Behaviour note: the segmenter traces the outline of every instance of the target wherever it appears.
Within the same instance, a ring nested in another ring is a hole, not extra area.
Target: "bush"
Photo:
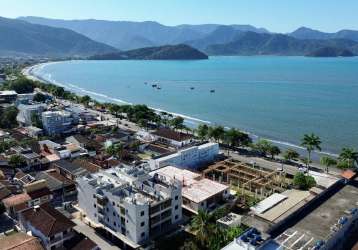
[[[303,190],[307,190],[316,185],[316,181],[315,180],[312,176],[306,175],[303,173],[300,172],[295,174],[293,181],[294,186],[295,186],[299,189]]]

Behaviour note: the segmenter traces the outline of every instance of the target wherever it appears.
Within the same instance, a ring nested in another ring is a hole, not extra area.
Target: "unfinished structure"
[[[248,165],[241,162],[229,159],[229,160],[222,161],[210,166],[205,170],[203,171],[203,175],[206,177],[222,183],[230,184],[232,186],[237,186],[240,191],[244,194],[245,192],[254,193],[258,197],[263,198],[268,196],[276,192],[280,193],[284,191],[289,183],[288,179],[286,177],[286,173],[278,170],[274,171],[257,166],[253,165],[253,166]]]

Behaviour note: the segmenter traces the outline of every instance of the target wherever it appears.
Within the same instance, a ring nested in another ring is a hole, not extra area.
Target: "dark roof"
[[[46,195],[48,195],[52,194],[49,188],[47,187],[43,187],[45,188],[38,189],[27,193],[31,198],[32,199],[36,199],[42,197]]]
[[[82,159],[78,158],[74,160],[73,161],[72,163],[81,167],[85,169],[89,172],[91,173],[95,173],[99,171],[101,167],[91,162],[86,159]]]
[[[165,128],[161,128],[154,132],[153,133],[154,135],[165,138],[177,141],[184,141],[193,138],[193,136],[189,134],[186,134],[181,132],[177,132],[171,129]]]
[[[11,195],[12,193],[7,187],[1,184],[0,185],[0,200],[1,200]]]
[[[92,241],[92,240],[88,238],[85,238],[83,239],[76,244],[72,249],[73,250],[90,250],[98,246]]]
[[[62,169],[71,174],[76,176],[85,175],[87,172],[87,170],[83,168],[82,167],[72,163],[72,162],[65,160],[61,160],[54,163],[52,164],[55,166]]]
[[[38,181],[39,180],[43,179],[47,181],[47,184],[50,190],[52,191],[60,189],[67,186],[74,185],[74,182],[71,180],[63,176],[54,170],[47,170],[49,171],[45,171],[37,173],[35,177]]]
[[[22,212],[21,214],[25,220],[44,235],[47,237],[53,236],[59,233],[74,227],[75,225],[74,223],[58,211],[48,204],[43,204],[36,208],[31,208]]]
[[[86,144],[90,143],[90,140],[84,136],[83,136],[79,134],[74,134],[76,135],[71,136],[78,141],[80,143]]]

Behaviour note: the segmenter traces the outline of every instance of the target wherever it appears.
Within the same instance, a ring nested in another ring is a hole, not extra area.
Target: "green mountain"
[[[76,57],[87,56],[102,53],[107,53],[116,52],[117,50],[112,47],[92,40],[84,36],[73,31],[60,28],[55,28],[41,25],[33,24],[21,20],[4,18],[0,17],[0,32],[1,36],[0,49],[0,55],[5,56],[17,55],[38,56],[58,56],[62,57],[67,56]]]
[[[358,31],[352,30],[341,30],[337,32],[333,33],[329,33],[323,32],[305,27],[301,27],[289,34],[291,36],[298,39],[320,39],[318,40],[327,39],[343,39],[352,40],[358,42]]]
[[[112,53],[99,55],[89,57],[89,59],[94,60],[187,60],[208,59],[208,56],[200,51],[187,45],[181,44],[179,45],[169,45],[157,47],[150,47],[132,50],[127,51],[123,52]]]
[[[356,53],[357,42],[351,40],[339,39],[317,40],[313,39],[307,40],[297,39],[287,35],[279,34],[266,34],[251,32],[244,32],[237,35],[231,42],[211,45],[202,50],[210,55],[305,55],[324,47],[330,47],[350,50],[354,53]]]
[[[308,54],[305,56],[314,57],[351,57],[355,55],[349,50],[333,47],[323,47]]]
[[[193,25],[187,24],[175,26],[167,26],[153,21],[139,22],[121,21],[89,20],[70,20],[52,19],[37,17],[20,17],[19,19],[32,23],[45,25],[53,27],[59,27],[69,29],[84,35],[96,41],[101,42],[122,50],[128,50],[145,47],[181,44],[187,41],[193,41],[204,37],[222,25],[214,24]],[[256,28],[250,25],[228,25],[227,27],[242,31],[254,31],[259,33],[268,32],[264,29],[260,28]]]

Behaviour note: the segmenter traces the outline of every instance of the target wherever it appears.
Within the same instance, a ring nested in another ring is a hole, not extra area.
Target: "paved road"
[[[283,167],[284,171],[288,173],[293,175],[299,171],[297,167],[295,166],[290,165],[286,164],[282,164],[277,162],[270,161],[262,158],[252,156],[240,155],[236,153],[232,152],[230,152],[230,156],[234,159],[238,160],[245,163],[251,164],[255,163],[259,166],[265,167],[270,169],[273,170],[281,169],[283,165]],[[330,174],[336,175],[340,175],[340,170],[338,169],[330,169]],[[322,167],[317,164],[311,164],[314,168],[318,168],[322,169]],[[227,154],[227,150],[222,150],[222,154],[223,152],[226,156]]]
[[[77,225],[73,228],[77,231],[83,234],[96,243],[101,249],[106,250],[120,250],[120,248],[107,241],[95,233],[94,229],[90,227],[84,223],[79,219],[76,218],[76,219],[71,220]]]

